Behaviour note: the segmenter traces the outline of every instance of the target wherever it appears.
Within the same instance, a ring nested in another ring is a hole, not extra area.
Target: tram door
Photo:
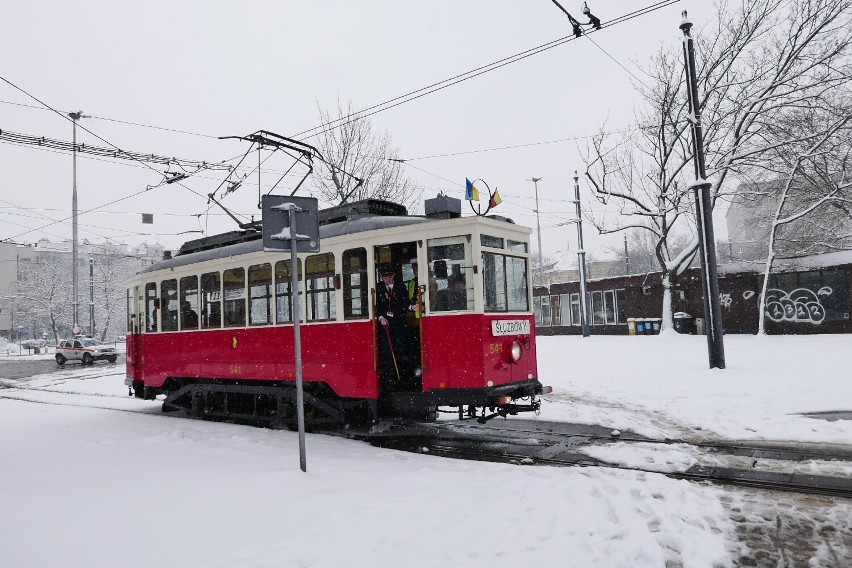
[[[377,343],[381,394],[392,392],[422,392],[421,366],[422,362],[422,318],[413,310],[407,308],[413,305],[423,305],[422,289],[419,285],[417,255],[417,242],[403,242],[375,247],[374,258],[376,269],[376,316],[383,316],[382,308],[398,315],[392,316],[385,314],[388,325],[377,324]],[[392,271],[392,279],[382,272]]]

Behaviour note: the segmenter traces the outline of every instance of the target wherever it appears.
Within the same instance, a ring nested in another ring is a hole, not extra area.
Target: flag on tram
[[[500,204],[502,200],[499,194],[499,189],[495,188],[495,190],[491,198],[490,203],[490,207],[495,207]]]
[[[466,188],[465,199],[470,200],[479,201],[479,192],[477,188],[470,182],[470,180],[466,178]]]

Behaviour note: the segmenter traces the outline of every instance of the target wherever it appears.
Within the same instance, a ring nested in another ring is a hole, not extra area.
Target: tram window
[[[157,313],[156,313],[158,304],[157,299],[157,291],[155,283],[147,283],[145,286],[145,298],[144,302],[145,310],[145,321],[144,330],[147,332],[157,332]]]
[[[501,249],[504,248],[504,242],[502,238],[492,236],[483,234],[480,239],[481,246],[492,248],[497,248]]]
[[[250,309],[249,316],[251,325],[267,325],[272,323],[272,268],[270,263],[261,264],[250,266],[248,270],[249,292]]]
[[[126,289],[126,311],[127,317],[126,326],[127,324],[126,331],[128,333],[133,333],[132,321],[135,317],[133,310],[133,304],[132,299],[134,295],[133,289]]]
[[[291,260],[276,262],[275,267],[276,319],[276,323],[293,323],[293,314],[291,270]],[[302,280],[302,263],[301,259],[297,259],[297,279],[301,298]],[[300,311],[301,319],[304,319],[304,310]],[[300,304],[300,308],[303,308],[303,300]]]
[[[342,259],[344,319],[361,319],[369,317],[368,308],[367,257],[366,248],[359,248],[344,251]]]
[[[520,252],[524,253],[528,252],[527,247],[527,243],[525,242],[511,240],[507,238],[507,249],[513,252]]]
[[[180,307],[179,313],[181,330],[197,330],[199,325],[198,310],[198,277],[194,275],[181,278],[179,283]]]
[[[160,309],[161,331],[175,331],[178,329],[177,324],[177,279],[169,279],[161,282]]]
[[[327,321],[336,319],[336,297],[333,283],[334,271],[334,255],[329,253],[307,257],[305,262],[306,286],[307,321]]]
[[[201,276],[202,320],[202,328],[207,329],[216,328],[220,328],[222,324],[221,319],[221,279],[219,271],[218,272],[205,273]]]
[[[473,276],[471,256],[470,235],[428,240],[427,257],[429,268],[429,309],[434,312],[468,310],[473,308]]]
[[[527,279],[526,275],[527,269],[526,259],[499,254],[482,252],[483,274],[483,292],[486,312],[529,311]]]
[[[241,267],[223,271],[224,327],[231,327],[244,326],[246,322],[246,314],[245,269]]]

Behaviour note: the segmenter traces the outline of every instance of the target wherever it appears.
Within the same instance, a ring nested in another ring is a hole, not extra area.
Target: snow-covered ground
[[[4,365],[45,356],[0,356],[0,567],[179,566],[243,567],[480,566],[712,567],[745,565],[852,566],[852,504],[838,500],[800,499],[700,485],[656,475],[608,468],[547,468],[460,461],[374,448],[362,443],[320,435],[307,435],[308,473],[300,472],[296,434],[159,414],[159,403],[127,397],[122,366],[99,364],[89,367],[69,364],[60,372],[24,380],[2,380]],[[539,339],[540,376],[556,390],[545,402],[539,419],[586,423],[685,441],[724,438],[852,445],[852,420],[821,420],[802,413],[852,410],[852,383],[849,379],[851,336],[725,337],[727,370],[708,370],[705,338],[682,336],[633,337],[548,337]],[[614,444],[588,449],[589,454],[627,465],[656,463],[660,470],[685,468],[693,458],[677,443],[661,455],[639,444]],[[807,535],[800,544],[784,531],[804,522]]]

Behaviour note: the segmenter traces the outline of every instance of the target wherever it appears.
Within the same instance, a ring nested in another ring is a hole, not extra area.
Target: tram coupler
[[[522,412],[535,412],[539,411],[541,404],[540,400],[534,400],[529,404],[519,404],[511,403],[502,405],[496,408],[496,411],[491,414],[482,416],[477,418],[477,422],[484,425],[487,421],[499,416],[504,418],[510,415],[516,415]]]

